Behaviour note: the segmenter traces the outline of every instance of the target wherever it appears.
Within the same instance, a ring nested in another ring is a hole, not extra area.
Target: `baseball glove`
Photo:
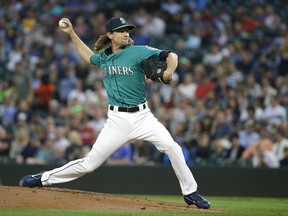
[[[169,84],[171,80],[167,81],[164,80],[163,76],[165,71],[167,67],[167,65],[165,61],[160,61],[158,56],[157,55],[153,55],[148,58],[141,61],[140,65],[142,68],[148,80],[149,79],[150,79],[156,82],[167,84]]]

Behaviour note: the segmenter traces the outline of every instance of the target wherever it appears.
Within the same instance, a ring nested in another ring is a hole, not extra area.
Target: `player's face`
[[[113,37],[111,37],[113,44],[114,44],[120,47],[124,46],[128,44],[129,35],[129,31],[128,28],[122,28],[120,29],[119,29],[115,31],[114,30],[112,34],[110,35]]]

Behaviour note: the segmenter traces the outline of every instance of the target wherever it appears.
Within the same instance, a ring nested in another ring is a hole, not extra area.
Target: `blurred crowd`
[[[199,165],[264,167],[275,168],[288,166],[288,43],[287,17],[282,14],[288,14],[287,4],[281,5],[281,1],[250,0],[246,1],[206,0],[168,0],[164,1],[150,0],[95,1],[91,0],[12,0],[0,1],[0,162],[61,165],[69,161],[86,156],[106,121],[107,97],[102,81],[102,73],[98,68],[85,64],[80,58],[69,38],[58,27],[58,22],[63,16],[71,19],[76,33],[91,49],[99,36],[105,33],[105,21],[112,16],[122,16],[138,28],[129,34],[136,44],[144,44],[176,52],[179,57],[179,64],[170,85],[161,85],[147,80],[148,105],[155,115],[168,129],[175,140],[182,148],[186,161],[190,166]],[[143,164],[148,165],[161,164],[170,165],[169,158],[156,150],[150,143],[135,140],[128,143],[117,151],[107,160],[106,164],[113,165]]]

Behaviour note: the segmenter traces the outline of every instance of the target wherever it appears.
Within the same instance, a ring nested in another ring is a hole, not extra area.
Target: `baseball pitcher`
[[[145,83],[145,79],[151,79],[156,82],[167,84],[169,83],[178,63],[178,58],[175,53],[146,46],[139,46],[133,45],[133,41],[129,36],[129,31],[136,27],[129,24],[121,17],[114,17],[107,21],[106,26],[107,33],[99,38],[96,42],[94,48],[94,52],[84,44],[74,31],[70,20],[66,18],[62,18],[59,24],[60,28],[64,32],[70,37],[83,60],[100,68],[103,73],[103,82],[108,95],[108,118],[106,123],[94,144],[91,150],[84,158],[72,161],[61,167],[34,175],[28,175],[23,177],[20,182],[20,185],[26,187],[39,187],[71,181],[97,169],[110,155],[123,145],[131,140],[144,140],[152,143],[159,151],[168,155],[175,173],[179,181],[183,196],[186,203],[190,205],[195,204],[198,208],[209,209],[211,204],[197,192],[197,184],[189,168],[186,164],[184,158],[181,148],[173,139],[168,131],[157,119],[151,112],[146,101]]]

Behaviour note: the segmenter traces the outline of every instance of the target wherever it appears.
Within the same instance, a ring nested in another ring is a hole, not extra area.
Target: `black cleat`
[[[26,187],[34,188],[35,187],[41,187],[43,186],[41,180],[42,174],[44,173],[38,173],[40,174],[30,175],[25,176],[20,180],[19,185],[19,186]]]
[[[210,207],[210,202],[204,198],[196,191],[188,195],[184,195],[184,199],[185,201],[188,205],[192,205],[195,204],[198,208],[203,209],[209,209]]]

